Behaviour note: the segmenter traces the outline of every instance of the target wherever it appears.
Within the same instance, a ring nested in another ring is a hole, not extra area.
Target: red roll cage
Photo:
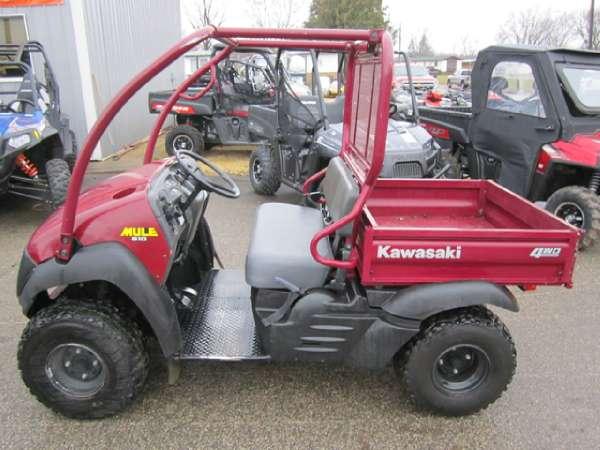
[[[216,65],[238,47],[255,47],[329,50],[348,53],[344,110],[344,121],[341,156],[354,174],[361,187],[359,197],[349,214],[326,227],[312,238],[310,250],[315,260],[330,267],[351,269],[357,266],[357,250],[353,250],[349,260],[343,261],[324,258],[317,251],[318,242],[358,217],[371,191],[381,169],[384,157],[392,78],[393,54],[391,37],[383,30],[307,29],[265,29],[219,28],[211,26],[199,30],[180,40],[122,88],[102,113],[86,137],[74,168],[62,214],[60,245],[56,255],[59,260],[67,261],[72,257],[76,213],[79,193],[90,158],[101,137],[118,112],[139,89],[176,59],[207,39],[216,39],[226,46],[179,85],[164,106],[149,137],[144,157],[144,164],[151,163],[158,135],[168,115],[178,99],[191,97],[184,92],[200,77],[210,70],[211,77],[208,85],[192,97],[197,99],[209,91],[216,81]],[[323,176],[324,170],[310,178],[305,186]]]

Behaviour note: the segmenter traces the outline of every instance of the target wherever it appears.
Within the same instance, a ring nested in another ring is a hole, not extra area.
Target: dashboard
[[[151,181],[148,196],[152,209],[160,225],[172,251],[168,270],[176,262],[185,257],[186,252],[194,238],[198,226],[206,208],[209,196],[208,191],[200,190],[187,172],[179,166],[177,162],[173,161],[157,173]]]

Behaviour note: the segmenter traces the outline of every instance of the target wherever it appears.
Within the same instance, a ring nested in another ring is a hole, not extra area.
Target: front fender
[[[457,282],[430,284],[410,287],[396,293],[381,306],[384,311],[394,316],[417,320],[423,320],[431,316],[448,310],[479,305],[494,305],[515,312],[519,310],[517,301],[513,294],[505,287],[482,281],[462,281]]]
[[[48,260],[38,265],[34,264],[25,252],[23,256],[17,282],[17,294],[24,313],[29,316],[38,294],[52,287],[92,281],[106,281],[118,287],[134,302],[149,323],[161,346],[163,353],[168,357],[178,352],[182,344],[181,332],[175,307],[167,292],[154,282],[150,274],[128,249],[118,243],[103,243],[80,248],[67,264],[62,264],[53,259]]]

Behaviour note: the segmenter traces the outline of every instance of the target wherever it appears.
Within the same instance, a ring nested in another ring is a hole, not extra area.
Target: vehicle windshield
[[[596,114],[600,112],[600,67],[582,67],[564,66],[560,70],[561,77],[566,86],[567,91],[572,100],[583,113],[591,113]]]
[[[469,70],[463,70],[462,73],[462,75],[466,76],[470,76],[471,75],[471,71]]]
[[[421,77],[429,75],[425,67],[412,65],[410,66],[412,77]],[[396,77],[407,76],[407,69],[405,64],[396,64],[394,68],[394,72]]]

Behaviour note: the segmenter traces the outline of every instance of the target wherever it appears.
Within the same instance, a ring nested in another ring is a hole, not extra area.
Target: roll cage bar
[[[54,105],[60,105],[60,100],[59,89],[54,77],[53,71],[42,44],[36,41],[28,41],[22,44],[0,44],[0,67],[19,67],[23,72],[22,78],[32,83],[35,81],[43,86],[48,90]],[[46,83],[40,83],[35,77],[35,73],[29,55],[34,53],[38,53],[42,55],[46,81]],[[33,88],[32,94],[36,104],[39,96],[38,90]],[[20,89],[14,92],[6,92],[4,93],[18,95]],[[23,56],[27,56],[29,62],[25,61]]]
[[[359,216],[380,172],[384,156],[392,78],[393,54],[391,37],[383,30],[317,29],[268,29],[222,28],[209,26],[198,30],[179,41],[143,70],[124,86],[103,111],[91,129],[84,142],[73,171],[62,213],[60,237],[56,258],[64,263],[70,260],[74,250],[74,232],[78,198],[87,166],[91,156],[101,137],[118,112],[138,90],[179,57],[207,39],[215,39],[226,46],[211,57],[209,61],[193,73],[178,86],[164,106],[149,137],[144,156],[144,164],[151,163],[158,135],[168,115],[177,101],[195,81],[207,72],[211,72],[210,83],[193,96],[199,98],[213,86],[216,80],[216,65],[237,48],[246,47],[329,50],[348,53],[346,96],[344,102],[344,124],[340,156],[351,170],[360,186],[360,193],[357,201],[350,212],[339,220],[327,226],[313,237],[310,247],[313,258],[321,264],[340,269],[351,269],[357,266],[358,255],[354,248],[348,260],[343,261],[325,258],[318,253],[317,245],[320,240],[327,237]],[[323,170],[306,181],[305,188],[325,174]]]

